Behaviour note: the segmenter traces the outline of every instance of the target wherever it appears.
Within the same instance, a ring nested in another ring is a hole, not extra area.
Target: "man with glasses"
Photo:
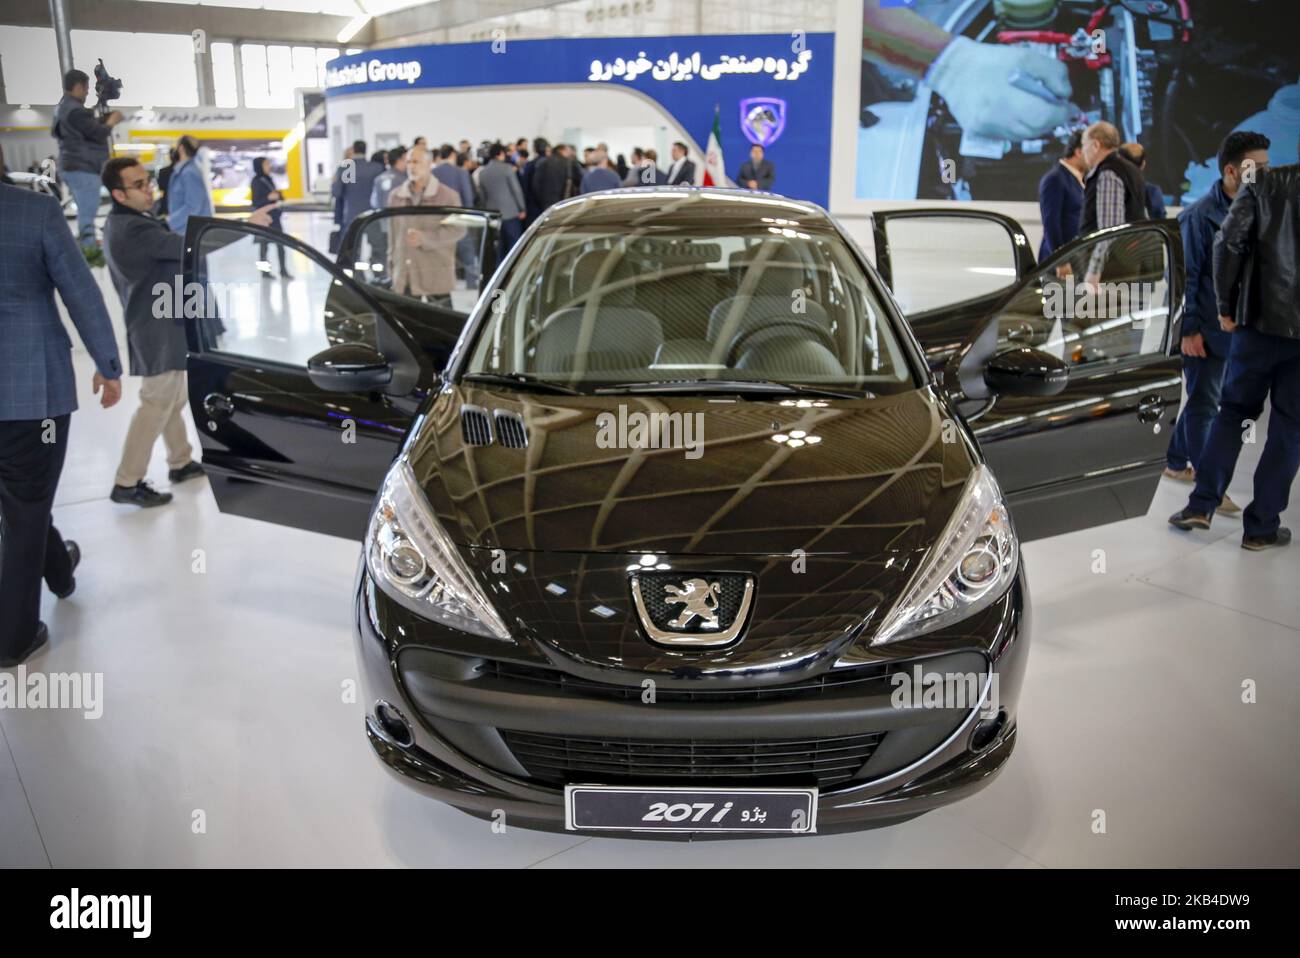
[[[175,316],[171,294],[182,273],[184,238],[150,215],[154,202],[153,179],[133,156],[110,159],[103,169],[102,180],[113,201],[104,228],[104,252],[113,282],[122,304],[127,333],[130,374],[141,376],[140,405],[131,420],[110,498],[114,501],[148,508],[169,503],[173,496],[157,491],[144,479],[157,437],[162,436],[167,450],[170,483],[176,484],[203,474],[202,466],[192,460],[192,452],[182,414],[187,398],[185,379],[187,347],[183,316]],[[268,208],[259,209],[248,220],[258,226],[270,226]],[[164,308],[155,313],[155,287],[166,289]]]

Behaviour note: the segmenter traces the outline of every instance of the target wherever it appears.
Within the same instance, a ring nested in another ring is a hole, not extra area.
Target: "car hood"
[[[928,388],[869,400],[713,400],[665,395],[563,396],[449,385],[435,398],[408,449],[412,468],[436,514],[513,630],[555,656],[599,667],[657,671],[681,669],[682,657],[645,641],[629,591],[630,574],[639,568],[690,574],[737,573],[751,576],[755,590],[749,625],[737,646],[696,658],[694,667],[732,668],[765,665],[793,668],[835,652],[878,609],[887,608],[947,523],[976,458],[944,402]],[[678,414],[678,439],[703,439],[696,448],[629,449],[618,440],[638,441],[633,413]],[[461,423],[466,412],[492,421],[492,443],[474,445]],[[525,425],[526,445],[511,431],[502,416]],[[804,445],[789,443],[801,432]]]

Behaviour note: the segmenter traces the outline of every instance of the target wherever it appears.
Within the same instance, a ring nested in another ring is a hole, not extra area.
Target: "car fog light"
[[[413,742],[413,733],[409,723],[401,710],[387,702],[380,700],[375,703],[374,710],[374,717],[382,737],[386,738],[390,743],[403,748],[409,747]]]

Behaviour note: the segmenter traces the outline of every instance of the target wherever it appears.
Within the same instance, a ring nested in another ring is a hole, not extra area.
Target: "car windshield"
[[[665,223],[653,217],[629,217],[625,225],[566,223],[536,231],[494,296],[463,373],[470,379],[513,383],[522,389],[559,384],[585,392],[627,390],[788,392],[799,387],[854,395],[895,393],[915,388],[914,376],[892,327],[852,251],[832,228],[756,214],[742,224]]]

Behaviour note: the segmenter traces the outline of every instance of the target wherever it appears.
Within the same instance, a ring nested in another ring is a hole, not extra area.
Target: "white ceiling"
[[[319,13],[351,17],[363,12],[373,15],[379,15],[402,9],[430,3],[438,0],[137,0],[137,2],[163,2],[177,4],[199,5],[222,8],[257,9],[310,13]]]

